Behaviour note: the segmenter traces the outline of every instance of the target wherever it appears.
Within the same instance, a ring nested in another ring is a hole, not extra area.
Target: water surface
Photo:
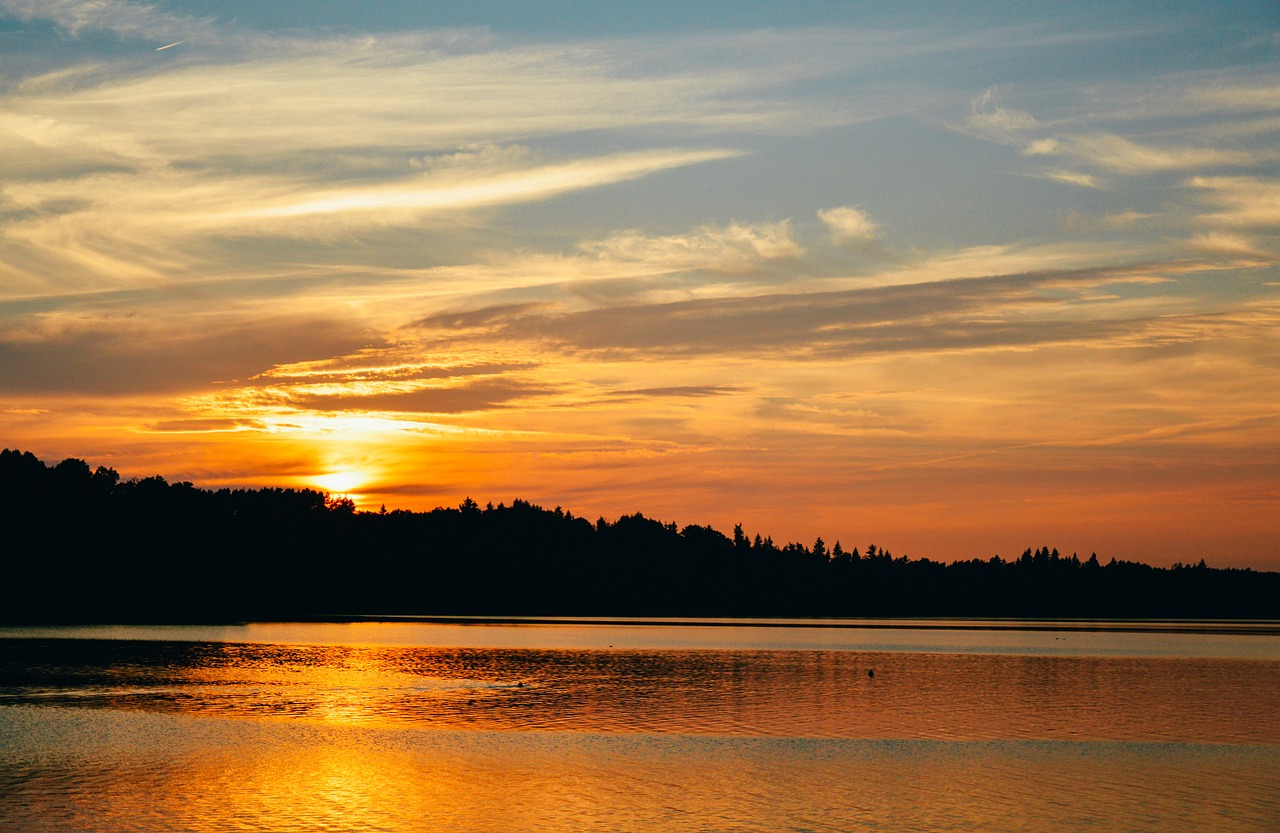
[[[1274,831],[1280,828],[1280,639],[1270,627],[1156,625],[1146,631],[1029,623],[1030,631],[921,622],[775,627],[762,624],[412,623],[401,622],[178,628],[8,629],[0,632],[0,830],[263,830],[1062,830]]]

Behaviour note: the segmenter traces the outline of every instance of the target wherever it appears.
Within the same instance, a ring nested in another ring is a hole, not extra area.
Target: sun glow
[[[312,477],[308,479],[323,490],[332,494],[350,496],[361,486],[368,481],[368,476],[363,472],[352,470],[340,470],[325,474]]]

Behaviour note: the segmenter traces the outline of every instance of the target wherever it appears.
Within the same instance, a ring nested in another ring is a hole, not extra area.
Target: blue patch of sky
[[[930,0],[899,2],[819,0],[786,3],[707,0],[700,2],[605,3],[562,0],[488,0],[435,0],[429,3],[412,0],[307,0],[301,2],[246,0],[183,0],[162,7],[267,30],[292,30],[318,28],[377,31],[449,27],[479,27],[538,36],[601,36],[816,26],[851,22],[870,27],[926,24],[949,30],[980,29],[1019,20],[1038,20],[1063,30],[1175,26],[1186,33],[1184,45],[1217,51],[1234,33],[1249,35],[1263,22],[1280,23],[1280,13],[1272,0],[1249,0],[1245,2],[1116,2],[1112,0],[1085,0],[1073,3],[1003,2],[942,3]]]
[[[417,29],[482,27],[497,32],[514,32],[542,38],[611,36],[622,34],[642,34],[823,24],[849,19],[850,4],[833,2],[787,4],[731,2],[625,3],[507,0],[437,0],[426,4],[415,0],[366,0],[358,4],[343,0],[317,0],[263,3],[258,0],[187,0],[179,5],[190,13],[267,30],[284,31],[319,28],[343,31],[390,31]]]
[[[650,234],[672,234],[699,224],[754,223],[791,219],[799,229],[808,225],[826,237],[815,211],[842,205],[858,205],[881,226],[886,246],[931,249],[977,244],[996,244],[1040,237],[1053,232],[1059,213],[1071,209],[1121,212],[1136,209],[1115,195],[1035,178],[1038,167],[1008,147],[957,134],[936,121],[911,114],[842,127],[817,130],[806,136],[731,137],[719,143],[748,151],[749,155],[651,175],[628,183],[576,193],[542,203],[510,209],[514,220],[567,230],[581,222],[583,231],[603,225],[614,228],[642,228]],[[626,190],[626,200],[619,200],[615,188]]]
[[[1019,65],[1029,60],[1043,72],[1102,77],[1174,65],[1208,67],[1234,64],[1249,55],[1275,54],[1274,30],[1280,27],[1280,5],[1271,0],[1224,3],[1186,2],[1117,3],[1112,0],[1066,3],[821,2],[658,2],[642,4],[509,0],[436,0],[427,4],[416,0],[277,0],[267,3],[256,0],[163,0],[153,3],[159,10],[224,25],[282,34],[333,33],[387,33],[440,28],[484,28],[493,32],[542,40],[817,27],[844,25],[869,31],[882,30],[958,33],[990,32],[1017,25],[1039,36],[1036,43],[1020,48]],[[0,11],[0,38],[10,39],[14,33],[36,36],[49,32],[48,23],[16,20]],[[1065,47],[1051,45],[1053,39],[1070,41],[1077,34],[1087,39]],[[83,46],[96,39],[90,32],[72,38]]]

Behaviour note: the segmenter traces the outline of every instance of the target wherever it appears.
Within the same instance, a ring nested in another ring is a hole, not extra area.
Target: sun
[[[311,477],[310,480],[326,492],[337,495],[349,495],[357,490],[369,478],[362,472],[351,470],[341,470]]]

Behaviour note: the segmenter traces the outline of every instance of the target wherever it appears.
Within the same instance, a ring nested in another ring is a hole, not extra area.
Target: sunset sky
[[[915,558],[1009,557],[1042,544],[1107,558],[1280,568],[1280,7],[1274,1],[1218,3],[517,3],[301,0],[0,0],[0,445],[205,486],[303,486],[350,494],[361,508],[419,508],[522,498],[592,518],[630,513],[800,541],[884,546]]]

